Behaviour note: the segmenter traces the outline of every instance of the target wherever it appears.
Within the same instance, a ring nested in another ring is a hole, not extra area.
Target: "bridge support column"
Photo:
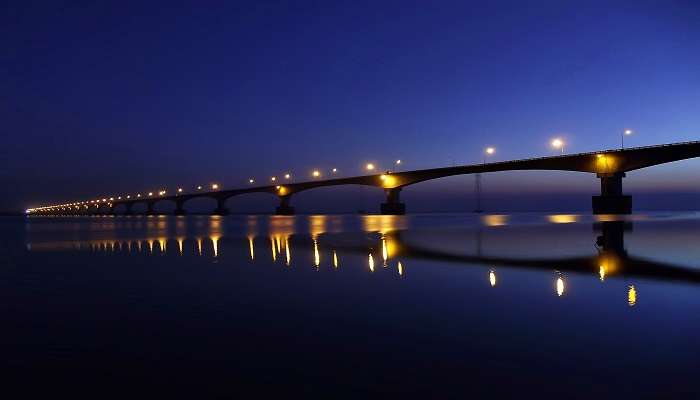
[[[625,173],[613,173],[609,174],[599,174],[597,175],[601,182],[601,196],[593,196],[592,200],[593,214],[631,214],[632,210],[632,197],[627,195],[623,195],[622,190],[622,178],[626,176]]]
[[[405,204],[400,202],[400,194],[401,188],[396,188],[392,189],[386,189],[387,201],[381,204],[380,209],[381,214],[386,215],[405,215]]]
[[[219,216],[227,215],[229,214],[229,210],[225,207],[225,204],[226,198],[218,198],[217,201],[217,208],[213,211],[213,215],[221,215]]]
[[[155,215],[156,213],[154,209],[154,202],[147,202],[146,204],[147,206],[146,215]]]
[[[124,214],[127,215],[132,215],[133,213],[133,203],[125,203],[125,210]]]
[[[625,231],[630,231],[634,228],[631,222],[623,221],[605,221],[594,227],[601,230],[601,235],[597,237],[596,244],[604,250],[604,251],[620,255],[626,255],[624,240]]]
[[[291,195],[287,195],[285,196],[280,196],[280,204],[277,208],[276,206],[275,214],[278,215],[294,215],[295,213],[294,207],[290,206],[291,200]]]
[[[184,201],[176,201],[176,207],[174,211],[174,215],[185,215],[186,213],[185,209],[184,208]]]

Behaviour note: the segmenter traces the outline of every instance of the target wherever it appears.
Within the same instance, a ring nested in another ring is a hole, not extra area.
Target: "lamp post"
[[[475,177],[475,184],[474,188],[476,201],[475,213],[479,213],[483,212],[482,206],[481,191],[482,193],[481,184],[481,174],[476,172]],[[483,164],[486,165],[486,158],[491,155],[495,154],[495,148],[491,147],[487,147],[484,151],[484,157]]]
[[[622,132],[621,136],[621,140],[622,144],[621,148],[624,149],[624,140],[625,136],[628,136],[632,134],[634,132],[630,129],[626,129]]]
[[[551,143],[552,147],[557,148],[561,150],[561,155],[565,154],[564,153],[564,148],[565,144],[563,140],[559,138],[554,138]]]
[[[495,152],[495,148],[491,147],[488,147],[485,149],[484,164],[486,164],[486,158],[489,156],[493,155]]]

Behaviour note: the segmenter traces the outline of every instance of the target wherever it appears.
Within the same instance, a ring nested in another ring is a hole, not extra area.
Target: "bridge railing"
[[[667,147],[672,147],[693,144],[700,144],[700,141],[688,141],[686,142],[681,142],[657,145],[632,147],[621,149],[611,149],[587,152],[567,154],[563,155],[544,156],[504,161],[498,161],[485,164],[487,165],[492,165],[507,164],[533,161],[557,158],[575,157],[608,153],[615,152],[649,149]],[[459,167],[477,166],[484,164],[466,164]],[[450,168],[452,167],[439,167],[435,169]],[[408,172],[418,172],[416,171],[405,171]]]

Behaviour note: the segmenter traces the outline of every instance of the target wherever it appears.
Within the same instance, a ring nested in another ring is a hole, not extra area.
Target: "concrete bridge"
[[[114,214],[117,206],[123,206],[125,215],[133,213],[133,206],[142,203],[146,205],[146,214],[155,214],[155,203],[169,200],[175,204],[175,215],[185,215],[184,203],[195,198],[213,198],[217,204],[214,214],[224,215],[228,213],[224,203],[231,197],[254,193],[268,193],[277,197],[280,202],[276,210],[277,215],[293,215],[294,211],[291,201],[293,194],[320,187],[347,185],[360,185],[380,188],[386,192],[386,201],[379,207],[382,214],[405,215],[405,204],[400,201],[400,192],[404,187],[426,181],[450,176],[505,171],[531,170],[568,171],[595,174],[601,184],[600,195],[593,196],[592,205],[594,214],[629,214],[632,210],[632,198],[622,192],[622,180],[628,172],[652,166],[696,157],[700,157],[700,141],[694,141],[661,145],[574,154],[449,167],[397,172],[341,178],[223,190],[203,191],[171,195],[155,195],[138,198],[112,198],[99,201],[80,202],[29,209],[27,214],[49,215]]]

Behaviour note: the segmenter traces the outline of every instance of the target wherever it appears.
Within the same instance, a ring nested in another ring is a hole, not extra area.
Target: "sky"
[[[494,161],[556,154],[549,144],[553,136],[565,139],[567,153],[619,147],[623,129],[635,130],[625,143],[629,147],[700,139],[700,4],[693,1],[470,1],[208,2],[42,2],[5,2],[0,11],[0,109],[2,146],[0,150],[0,210],[21,210],[31,206],[182,186],[186,188],[216,182],[227,188],[245,186],[251,176],[262,182],[289,171],[298,180],[306,179],[312,170],[338,168],[343,175],[358,175],[369,160],[385,170],[399,157],[408,169],[483,162],[484,147],[495,146]],[[484,193],[493,209],[587,208],[599,183],[587,174],[551,172],[508,172],[484,175]],[[624,188],[647,208],[700,208],[700,160],[690,160],[629,173]],[[473,207],[473,177],[465,176],[423,183],[405,190],[409,210],[456,211]],[[299,203],[310,211],[377,207],[382,195],[371,189],[335,189],[300,195]],[[241,209],[273,206],[276,200],[252,198],[239,204]]]

